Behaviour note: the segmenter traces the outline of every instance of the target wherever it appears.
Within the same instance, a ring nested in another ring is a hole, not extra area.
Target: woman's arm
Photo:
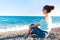
[[[36,27],[40,26],[40,24],[35,24],[34,27]]]

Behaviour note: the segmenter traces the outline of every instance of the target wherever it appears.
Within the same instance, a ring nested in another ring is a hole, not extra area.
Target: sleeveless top
[[[47,32],[51,31],[52,24],[52,20],[51,19],[47,20],[42,19],[39,23],[40,25],[40,29],[44,31],[48,31]]]

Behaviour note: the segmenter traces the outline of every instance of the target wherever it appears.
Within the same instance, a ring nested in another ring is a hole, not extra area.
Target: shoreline
[[[17,31],[26,30],[30,29],[27,27],[29,26],[23,26],[25,27],[20,26],[22,27],[12,27],[4,28],[0,28],[0,34],[4,33],[3,34],[5,33]]]
[[[11,36],[22,35],[26,33],[28,33],[28,29],[25,29],[25,30],[13,31],[6,32],[2,34],[0,34],[0,38],[9,37]]]

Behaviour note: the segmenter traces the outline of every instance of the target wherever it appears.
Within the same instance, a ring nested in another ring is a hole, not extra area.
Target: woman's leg
[[[28,36],[29,36],[32,30],[30,27],[27,35]]]
[[[45,37],[45,33],[38,28],[33,28],[31,34],[35,34],[41,38],[44,38]]]
[[[31,24],[29,27],[29,30],[27,36],[29,36],[31,32],[34,25],[35,24]]]

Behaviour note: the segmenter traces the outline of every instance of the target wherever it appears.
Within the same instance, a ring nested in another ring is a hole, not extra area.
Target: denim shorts
[[[38,28],[33,28],[31,34],[35,34],[39,37],[41,38],[45,38],[48,34],[48,32],[41,30]]]

